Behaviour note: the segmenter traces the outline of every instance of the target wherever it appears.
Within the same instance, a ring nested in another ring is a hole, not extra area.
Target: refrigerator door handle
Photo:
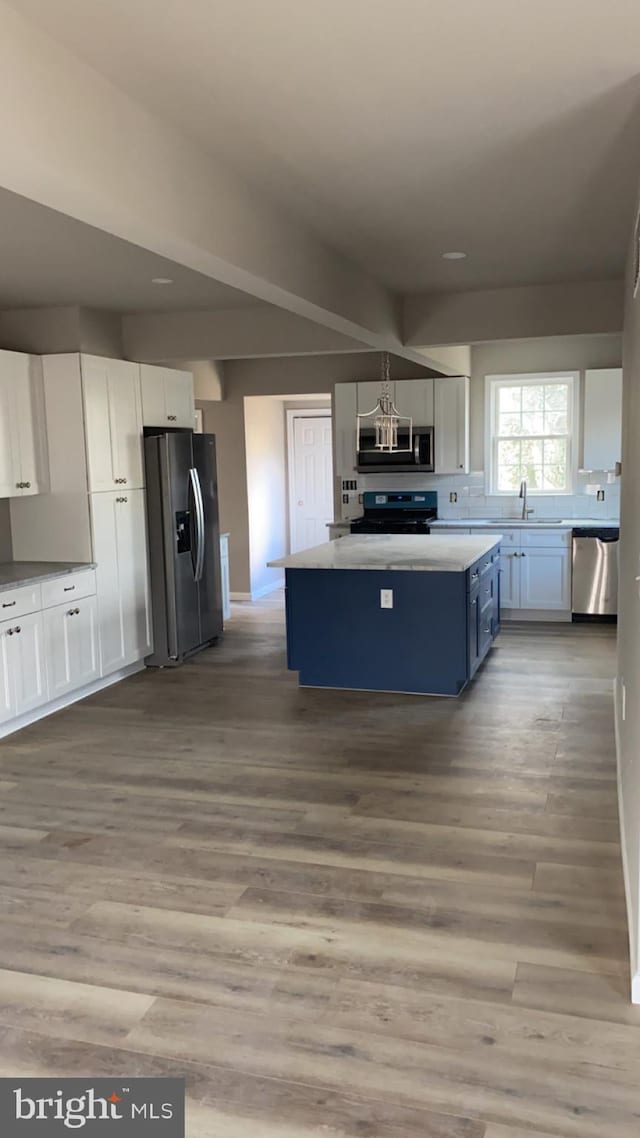
[[[204,566],[205,541],[204,518],[204,508],[201,488],[197,468],[191,467],[189,471],[189,476],[194,500],[196,519],[197,547],[194,578],[197,583],[202,579]]]

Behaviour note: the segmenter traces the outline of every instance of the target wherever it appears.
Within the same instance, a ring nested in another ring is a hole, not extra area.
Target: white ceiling
[[[254,306],[260,302],[255,298],[65,215],[0,188],[0,309],[78,304],[121,312],[166,311],[185,309],[225,309]],[[174,283],[170,286],[152,285],[152,277],[169,277]]]
[[[639,164],[640,6],[636,0],[328,0],[314,4],[293,0],[75,0],[13,0],[20,9],[133,96],[229,160],[251,180],[307,220],[320,235],[398,290],[474,287],[620,276]],[[454,248],[468,251],[467,261],[443,262],[439,254]]]

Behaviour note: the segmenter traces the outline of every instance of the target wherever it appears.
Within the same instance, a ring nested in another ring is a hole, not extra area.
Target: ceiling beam
[[[8,189],[138,245],[373,348],[391,350],[428,365],[422,352],[401,345],[401,302],[386,287],[318,239],[314,234],[191,140],[159,120],[12,7],[0,0],[0,69],[3,97],[0,101],[0,184]]]
[[[124,315],[122,319],[123,344],[126,357],[143,362],[167,362],[190,358],[206,358],[227,359],[371,351],[369,346],[324,326],[271,305],[257,305],[251,308]]]
[[[406,296],[404,302],[405,344],[429,350],[428,345],[439,344],[450,345],[580,334],[601,334],[621,331],[623,319],[623,280],[604,280],[437,294],[414,294]]]

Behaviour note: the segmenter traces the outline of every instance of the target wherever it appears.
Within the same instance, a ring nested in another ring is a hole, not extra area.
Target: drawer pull
[[[73,586],[68,586],[64,587],[64,592],[76,590],[75,589],[76,585],[71,585]]]
[[[3,608],[13,607],[18,603],[14,600],[13,602],[3,602],[2,605]]]

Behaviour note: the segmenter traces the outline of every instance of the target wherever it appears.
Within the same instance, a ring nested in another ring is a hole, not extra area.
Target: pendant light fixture
[[[375,449],[384,452],[398,452],[413,451],[413,429],[412,418],[399,413],[392,398],[390,382],[390,358],[388,352],[383,352],[382,357],[381,391],[376,405],[371,411],[357,414],[356,425],[356,451],[360,451],[360,434],[362,425],[367,426],[372,418],[375,431]],[[408,429],[408,445],[399,446],[398,434],[401,424],[404,432]]]

